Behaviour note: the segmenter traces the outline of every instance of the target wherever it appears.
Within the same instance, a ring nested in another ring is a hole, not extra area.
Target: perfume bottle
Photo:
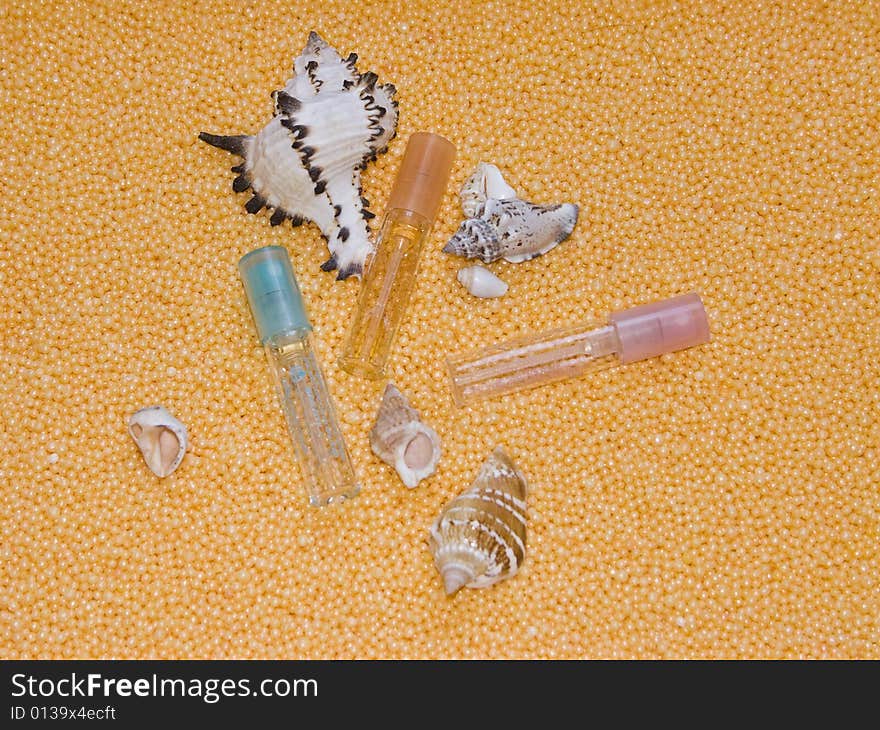
[[[684,295],[612,313],[605,323],[591,322],[527,336],[486,348],[474,353],[447,359],[453,397],[459,407],[476,400],[526,389],[614,366],[645,359],[706,343],[710,338],[707,314],[698,293]]]
[[[453,144],[439,135],[419,132],[411,135],[388,202],[387,211],[377,238],[375,249],[366,262],[364,275],[355,310],[355,318],[339,361],[340,367],[350,373],[372,379],[383,378],[395,334],[403,317],[414,287],[420,254],[431,228],[447,186],[456,151]]]
[[[356,496],[360,489],[338,423],[321,368],[316,358],[310,336],[312,331],[286,249],[278,246],[266,246],[254,250],[242,257],[238,264],[245,291],[261,342],[264,346],[291,438],[304,473],[309,504],[319,506]]]

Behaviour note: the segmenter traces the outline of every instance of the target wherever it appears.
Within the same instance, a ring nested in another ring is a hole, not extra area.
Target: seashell
[[[479,588],[486,587],[516,574],[525,557],[527,509],[526,505],[527,487],[526,481],[502,447],[497,447],[481,468],[470,488],[447,503],[430,529],[429,545],[447,595],[452,597],[461,587]]]
[[[159,477],[166,477],[175,471],[182,461],[188,445],[187,428],[162,406],[156,405],[139,409],[129,418],[128,431],[140,449],[148,467]]]
[[[441,453],[440,440],[435,430],[422,422],[418,413],[393,383],[388,383],[384,392],[375,423],[370,433],[370,444],[374,453],[385,462],[394,467],[405,485],[410,488],[414,488],[424,479],[434,474]]]
[[[458,280],[472,295],[483,298],[494,298],[503,296],[508,291],[508,285],[489,270],[478,265],[461,268],[456,275]]]
[[[526,261],[546,253],[570,235],[577,221],[579,206],[572,204],[542,206],[515,199],[501,201],[490,199],[486,203],[482,217],[465,220],[443,249],[445,253],[455,254],[468,258],[479,258],[485,263],[491,263],[502,258],[513,263]]]
[[[545,253],[570,236],[577,222],[579,211],[578,205],[568,203],[544,206],[521,200],[504,180],[496,167],[481,162],[476,171],[463,186],[461,193],[462,207],[468,217],[444,247],[442,251],[468,258],[479,258],[486,264],[502,258],[513,263],[526,261]],[[489,193],[508,196],[503,198],[495,197]]]
[[[217,135],[201,132],[199,139],[243,158],[232,170],[238,174],[232,184],[236,193],[250,189],[253,195],[244,207],[253,214],[265,207],[273,211],[269,222],[275,226],[289,219],[294,226],[313,220],[326,238],[331,257],[320,267],[326,271],[338,269],[337,280],[361,275],[365,259],[372,249],[367,221],[373,217],[362,194],[360,171],[385,150],[396,133],[398,114],[394,85],[377,83],[378,77],[373,72],[357,73],[355,53],[344,59],[314,31],[294,64],[294,75],[282,89],[273,93],[274,117],[255,135]]]
[[[485,203],[490,198],[498,200],[508,199],[517,197],[516,191],[505,182],[501,173],[495,165],[481,162],[471,176],[464,184],[460,191],[460,198],[463,212],[466,218],[477,218],[482,214]]]

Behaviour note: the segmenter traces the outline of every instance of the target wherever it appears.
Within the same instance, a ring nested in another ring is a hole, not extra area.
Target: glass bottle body
[[[265,346],[273,378],[294,447],[303,470],[308,500],[315,507],[357,496],[360,490],[327,388],[323,373],[313,351],[308,328],[273,337],[266,341]]]
[[[487,347],[475,352],[447,359],[453,396],[457,405],[463,406],[480,399],[518,391],[574,377],[618,364],[619,344],[615,328],[606,324],[593,322],[530,335]]]
[[[388,358],[397,331],[410,300],[416,279],[420,254],[432,222],[417,212],[401,209],[392,209],[387,215],[380,230],[374,252],[367,263],[355,310],[355,318],[339,361],[340,367],[350,373],[372,379],[384,378]]]

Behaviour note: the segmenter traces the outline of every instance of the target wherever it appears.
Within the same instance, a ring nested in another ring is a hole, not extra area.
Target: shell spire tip
[[[469,582],[470,577],[465,569],[455,566],[449,566],[443,571],[442,576],[445,592],[448,597],[452,597]]]

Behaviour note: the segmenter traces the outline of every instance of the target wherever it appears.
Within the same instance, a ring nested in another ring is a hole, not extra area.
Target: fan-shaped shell
[[[377,415],[376,421],[370,433],[370,442],[373,452],[385,462],[394,467],[401,479],[407,487],[414,488],[424,479],[435,473],[437,464],[441,454],[439,437],[433,428],[422,422],[419,414],[393,383],[387,384]]]
[[[463,587],[482,588],[515,575],[524,560],[526,548],[527,482],[502,447],[497,447],[481,468],[475,480],[467,490],[447,503],[430,529],[429,546],[448,596],[452,596]]]

